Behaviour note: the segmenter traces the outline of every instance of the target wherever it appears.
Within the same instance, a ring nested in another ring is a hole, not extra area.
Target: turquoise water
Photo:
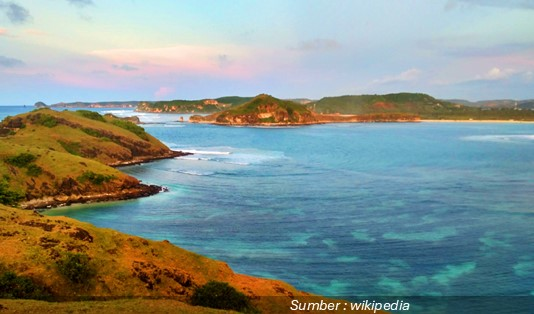
[[[285,280],[303,290],[330,296],[402,295],[407,296],[475,296],[534,295],[534,124],[452,123],[318,125],[295,128],[242,128],[172,123],[176,116],[143,115],[146,121],[167,120],[166,124],[145,125],[146,130],[174,148],[191,151],[196,155],[121,168],[145,182],[169,187],[170,192],[147,198],[114,203],[82,205],[48,211],[49,215],[63,215],[156,240],[166,239],[179,246],[226,262],[237,272]]]

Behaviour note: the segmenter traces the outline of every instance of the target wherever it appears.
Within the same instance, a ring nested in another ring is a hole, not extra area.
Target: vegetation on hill
[[[252,99],[251,97],[227,96],[214,99],[188,100],[182,100],[160,101],[151,103],[149,102],[141,102],[135,111],[144,112],[155,112],[178,113],[212,113],[230,108],[234,106],[238,106]]]
[[[42,299],[59,301],[78,300],[113,300],[123,298],[160,298],[206,306],[242,310],[256,308],[265,313],[283,313],[289,308],[292,298],[307,295],[280,281],[257,278],[234,273],[225,263],[213,260],[179,248],[166,241],[152,241],[120,233],[113,230],[100,228],[65,217],[45,217],[33,211],[22,210],[0,205],[0,246],[2,250],[0,257],[0,296]],[[18,306],[13,303],[7,303],[7,308]],[[215,297],[222,292],[226,298]],[[207,298],[216,303],[211,304]],[[52,307],[59,306],[55,302]],[[48,305],[39,303],[42,307]]]
[[[534,120],[534,112],[523,110],[515,110],[512,108],[501,108],[497,109],[479,108],[470,107],[463,104],[440,100],[426,94],[416,93],[396,93],[398,94],[376,95],[369,95],[326,97],[316,102],[311,103],[306,106],[318,113],[363,114],[388,113],[417,114],[423,119],[486,120]]]
[[[0,124],[0,161],[0,203],[14,205],[20,202],[26,207],[37,207],[100,200],[123,199],[154,194],[159,191],[159,187],[142,185],[137,179],[124,174],[111,166],[154,160],[178,155],[134,123],[116,118],[110,115],[102,116],[96,112],[86,111],[71,112],[67,111],[59,112],[48,109],[39,109],[28,113],[6,118]]]
[[[204,122],[220,124],[245,125],[261,125],[265,124],[270,125],[301,124],[305,124],[316,123],[317,121],[313,113],[304,106],[291,101],[281,100],[266,94],[262,94],[241,105],[233,107],[227,110],[210,115],[206,117],[195,116],[191,117],[190,121],[195,122]]]
[[[482,108],[489,109],[500,109],[504,108],[520,110],[534,110],[534,99],[524,100],[503,99],[487,100],[472,102],[467,100],[459,99],[454,99],[452,100],[447,100],[447,101],[461,104],[466,106]]]

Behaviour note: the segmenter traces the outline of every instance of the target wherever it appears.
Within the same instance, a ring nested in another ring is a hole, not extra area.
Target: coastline
[[[72,205],[73,204],[81,204],[98,202],[119,201],[151,196],[159,193],[165,190],[163,187],[155,185],[138,184],[137,186],[131,188],[123,189],[115,192],[101,193],[92,193],[76,195],[62,195],[50,196],[42,198],[29,200],[20,204],[22,209],[28,209],[43,210]]]
[[[121,161],[114,163],[108,164],[108,166],[115,167],[120,167],[140,164],[152,162],[164,159],[168,159],[172,158],[185,156],[190,155],[192,155],[192,153],[185,152],[179,151],[173,151],[171,150],[168,154],[157,156],[149,156],[138,158],[132,159],[134,160],[125,161]]]
[[[28,209],[43,210],[72,205],[73,204],[81,204],[99,202],[119,201],[124,200],[134,199],[151,196],[168,190],[166,188],[158,185],[149,185],[141,183],[131,187],[118,189],[118,190],[105,193],[94,193],[67,195],[58,195],[48,196],[41,198],[28,200],[20,203],[21,209]],[[189,155],[193,153],[178,151],[172,151],[169,154],[161,156],[140,158],[130,161],[108,165],[112,167],[120,167],[140,164]]]

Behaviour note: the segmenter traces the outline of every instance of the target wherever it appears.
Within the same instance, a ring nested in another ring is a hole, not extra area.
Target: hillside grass
[[[46,303],[34,301],[0,300],[0,304],[8,311],[38,310],[55,311],[61,310],[84,311],[91,307],[112,311],[123,308],[133,309],[144,304],[157,311],[161,305],[163,311],[170,302],[178,308],[210,313],[215,313],[208,309],[188,306],[195,291],[213,281],[221,283],[225,288],[241,298],[245,297],[252,306],[266,313],[279,312],[288,308],[293,297],[309,296],[280,281],[258,278],[234,273],[225,263],[207,258],[177,247],[166,241],[152,241],[84,223],[66,217],[44,216],[32,211],[16,209],[0,205],[0,245],[2,249],[0,256],[0,273],[11,272],[21,282],[29,280],[39,289],[46,291],[47,301],[62,301],[58,303]]]
[[[60,112],[49,109],[40,109],[5,119],[0,124],[0,129],[5,131],[0,138],[0,203],[16,205],[16,201],[32,206],[44,206],[48,203],[58,203],[75,201],[83,196],[100,197],[104,198],[111,193],[117,193],[117,197],[127,197],[136,193],[135,188],[139,186],[139,181],[109,166],[145,161],[174,155],[171,150],[140,127],[131,122],[122,120],[112,116],[102,116],[98,113],[84,110],[75,112],[67,111]]]
[[[52,314],[61,313],[83,314],[122,313],[142,314],[151,313],[186,314],[239,313],[234,311],[212,309],[207,307],[193,306],[183,302],[167,299],[125,299],[102,301],[53,302],[49,302],[33,300],[20,300],[6,299],[0,300],[0,310],[3,314],[20,313],[48,313]]]
[[[306,106],[318,113],[362,114],[385,113],[407,113],[420,115],[421,119],[474,120],[534,120],[534,111],[526,110],[516,110],[508,108],[496,109],[478,108],[466,106],[462,104],[445,101],[436,99],[430,95],[418,93],[395,93],[397,94],[375,95],[351,95],[335,97],[326,97],[316,102],[311,103]]]
[[[1,142],[14,143],[31,147],[47,149],[69,153],[75,155],[97,160],[106,164],[115,164],[118,156],[124,159],[133,158],[131,150],[125,144],[133,148],[140,147],[147,147],[147,151],[154,151],[154,155],[159,151],[170,151],[167,147],[148,133],[141,127],[131,122],[108,116],[104,117],[95,112],[83,111],[72,112],[68,111],[59,112],[49,109],[40,109],[19,116],[25,123],[25,127],[17,130],[14,134],[0,138]],[[53,118],[57,123],[52,127],[31,123],[32,120],[41,120],[34,118],[38,113],[39,117],[45,116]]]

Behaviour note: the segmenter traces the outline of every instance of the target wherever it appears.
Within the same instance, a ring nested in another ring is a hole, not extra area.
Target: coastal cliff
[[[184,155],[184,153],[173,151],[135,124],[109,115],[103,116],[91,111],[59,112],[48,109],[39,109],[28,113],[6,118],[0,125],[0,195],[9,195],[9,200],[2,203],[17,204],[25,208],[40,208],[84,202],[120,200],[157,194],[162,189],[156,186],[143,184],[138,180],[121,172],[113,167]]]

